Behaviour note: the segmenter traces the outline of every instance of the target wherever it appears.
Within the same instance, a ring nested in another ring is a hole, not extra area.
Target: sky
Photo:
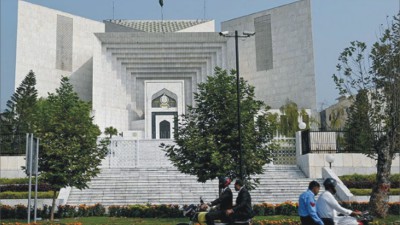
[[[344,48],[349,46],[350,42],[356,40],[365,42],[370,46],[377,41],[383,28],[400,9],[400,0],[311,0],[312,12],[313,39],[317,102],[317,109],[319,110],[335,103],[338,96],[338,92],[332,79],[332,74],[336,73],[337,58]],[[26,0],[29,2],[94,20],[100,21],[108,19],[161,20],[161,8],[158,0]],[[295,0],[164,0],[163,14],[164,20],[187,19],[215,19],[216,31],[220,31],[220,22],[290,3]],[[6,102],[13,93],[14,89],[17,24],[17,0],[0,0],[0,69],[1,73],[0,82],[0,96],[1,102],[0,111],[4,111]]]

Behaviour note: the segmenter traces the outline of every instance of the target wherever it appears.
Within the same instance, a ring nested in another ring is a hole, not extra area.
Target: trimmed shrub
[[[170,205],[172,204],[166,205],[165,204],[159,205],[151,205],[149,204],[145,205],[141,205],[119,206],[108,206],[109,217],[123,217],[158,218],[179,218],[184,216],[180,210],[179,205]]]
[[[8,184],[6,185],[0,185],[0,192],[4,192],[8,191],[15,192],[28,192],[29,190],[29,184]],[[38,184],[38,191],[41,192],[46,192],[51,190],[51,189],[50,185],[46,184]],[[31,186],[31,190],[33,190],[35,189],[35,185],[33,183]]]
[[[285,219],[280,220],[271,221],[267,220],[255,221],[254,220],[253,225],[301,225],[301,222],[297,220]]]
[[[1,218],[7,219],[10,218],[16,218],[15,212],[15,208],[7,205],[0,205],[0,210]]]
[[[58,218],[68,218],[75,217],[77,214],[76,210],[76,206],[64,205],[59,205],[57,208],[57,212],[55,213],[55,217]]]
[[[393,203],[389,203],[389,209],[388,213],[394,215],[400,215],[400,202],[395,202]]]
[[[343,207],[355,211],[353,210],[363,211],[367,211],[369,208],[369,203],[367,202],[351,202],[346,201],[342,202],[339,202],[339,204]]]
[[[339,177],[344,184],[349,188],[362,188],[360,189],[371,188],[371,190],[373,186],[376,182],[376,174],[365,175],[357,174],[351,174],[353,175],[349,175],[339,176]],[[394,174],[389,177],[389,179],[391,183],[391,188],[400,188],[400,174]]]
[[[82,204],[78,206],[77,216],[80,217],[87,217],[89,214],[88,206],[85,205],[87,204]]]
[[[265,214],[265,208],[262,204],[258,204],[253,206],[253,211],[255,216],[264,216]]]
[[[0,195],[0,199],[27,199],[29,195],[29,193],[27,192],[13,192],[7,191],[5,192],[1,192]],[[41,199],[52,199],[53,195],[53,191],[48,191],[46,192],[38,192],[38,198]],[[33,191],[32,193],[34,193]],[[33,194],[32,195],[33,197]]]
[[[299,204],[288,201],[281,204],[276,205],[275,208],[275,213],[278,215],[286,215],[290,216],[291,215],[298,215],[298,205]]]
[[[0,178],[0,184],[29,184],[29,178]]]
[[[344,185],[350,189],[352,188],[363,189],[372,189],[373,186],[375,182],[373,181],[343,181]]]
[[[105,207],[99,203],[98,203],[93,206],[89,206],[89,215],[92,216],[104,216],[106,211]]]
[[[146,205],[116,206],[108,206],[108,216],[113,217],[125,217],[148,218],[181,218],[183,215],[178,205]],[[76,206],[66,205],[58,207],[58,211],[54,214],[56,218],[63,218],[97,216],[105,216],[105,207],[99,204],[89,206],[83,205]],[[266,203],[253,205],[253,208],[257,216],[288,215],[297,215],[298,203],[286,202],[281,204],[270,204]],[[17,205],[14,207],[5,205],[1,205],[0,207],[2,219],[25,219],[27,216],[27,207],[23,205]],[[368,202],[339,202],[344,207],[353,210],[366,211],[369,207]],[[258,221],[253,224],[267,225],[272,224],[279,224],[295,225],[299,224],[297,220],[279,220],[280,224],[276,221],[268,221]],[[389,203],[389,214],[394,215],[400,215],[400,202]],[[38,216],[42,218],[49,218],[50,216],[51,206],[44,205],[44,207],[38,210]]]
[[[15,209],[15,218],[18,219],[23,219],[27,218],[27,207],[23,205],[19,204],[17,206],[16,204],[14,211]]]
[[[363,189],[353,188],[348,189],[350,190],[353,195],[360,196],[367,196],[371,195],[372,189]],[[400,195],[400,188],[391,188],[389,192],[390,195]]]

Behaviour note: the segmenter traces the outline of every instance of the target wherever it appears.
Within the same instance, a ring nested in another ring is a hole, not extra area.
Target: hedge
[[[357,174],[351,174],[353,175],[349,175],[339,176],[339,177],[344,184],[349,188],[358,188],[362,189],[369,188],[373,189],[372,188],[376,182],[376,174],[365,175]],[[389,177],[389,179],[391,183],[391,188],[400,188],[400,174],[394,174]]]
[[[180,209],[179,205],[152,205],[146,204],[148,205],[142,205],[120,206],[110,206],[108,209],[110,217],[131,217],[152,218],[178,218],[183,217],[183,213]]]
[[[56,218],[61,218],[82,217],[100,216],[104,216],[106,212],[106,211],[105,207],[98,203],[98,204],[93,205],[89,206],[89,205],[82,204],[78,206],[64,205],[58,206],[57,210],[58,208],[56,215],[55,213]]]
[[[0,225],[83,225],[83,223],[79,222],[72,222],[62,223],[56,222],[56,223],[49,221],[45,222],[33,223],[28,223],[30,224],[16,222],[10,223],[3,223]]]
[[[364,211],[369,210],[369,203],[367,202],[341,202],[340,204],[345,208],[347,208],[353,210]],[[391,202],[393,203],[389,203],[389,208],[388,213],[394,215],[400,215],[400,202]]]
[[[348,189],[350,190],[353,195],[360,196],[367,196],[371,195],[372,189],[365,189],[353,188]],[[400,195],[400,188],[391,188],[389,192],[390,195]]]
[[[79,217],[100,216],[104,216],[106,211],[104,206],[100,204],[94,204],[96,205],[88,206],[84,205],[74,206],[66,205],[62,206],[58,206],[55,214],[55,218],[68,218]],[[1,219],[23,219],[27,218],[27,207],[24,205],[17,205],[13,207],[6,205],[1,205],[0,207]],[[37,216],[46,219],[50,218],[51,206],[45,205],[41,208],[37,208]],[[31,211],[32,218],[33,216],[33,208]]]
[[[12,191],[13,192],[20,192],[29,191],[29,184],[9,184],[5,185],[0,185],[0,192]],[[51,189],[50,185],[46,184],[38,184],[38,191],[43,192],[50,191]],[[30,190],[34,190],[35,189],[35,185],[33,183],[31,186],[32,189]]]
[[[26,223],[15,222],[9,223],[3,223],[0,225],[83,225],[83,223],[79,222],[70,222],[64,223],[56,222],[56,223],[49,221],[45,222],[33,223],[26,224]]]
[[[287,216],[294,215],[298,215],[298,203],[288,202],[283,202],[285,203],[277,204],[271,204],[267,203],[257,204],[253,205],[253,208],[255,215],[260,216],[284,215],[289,215]]]
[[[1,192],[0,195],[0,199],[27,199],[29,195],[29,193],[27,192],[15,192],[7,191],[5,192]],[[39,199],[52,199],[54,194],[53,191],[49,191],[45,192],[38,192],[38,195],[37,195]],[[32,189],[32,199],[34,196],[34,189]]]
[[[149,218],[178,218],[183,217],[182,211],[178,205],[152,205],[148,204],[146,205],[116,206],[110,206],[108,209],[108,216],[113,217],[126,217]],[[100,204],[96,204],[94,205],[85,205],[73,206],[69,205],[59,206],[55,216],[57,218],[88,217],[93,216],[105,216],[106,212],[105,207]],[[290,202],[285,202],[281,204],[270,204],[266,203],[253,205],[253,208],[256,216],[287,215],[297,216],[298,204]],[[27,217],[27,208],[23,205],[18,205],[14,207],[6,205],[1,205],[0,207],[2,219],[23,219]],[[341,202],[340,204],[344,207],[353,210],[366,211],[369,207],[368,202]],[[389,209],[388,213],[392,215],[400,215],[400,202],[389,203]],[[38,209],[38,217],[45,218],[49,218],[51,209],[51,207],[46,205],[42,208]],[[289,220],[281,224],[297,224]],[[266,221],[258,224],[270,224]]]
[[[29,182],[29,178],[0,178],[0,184],[28,184]],[[31,179],[34,180],[34,177]]]
[[[301,225],[301,222],[297,220],[287,219],[284,219],[280,220],[271,221],[267,220],[255,221],[254,220],[253,225]]]
[[[279,204],[270,204],[266,203],[260,204],[255,204],[253,207],[256,216],[260,216],[283,215],[297,215],[298,205],[297,203],[287,202]],[[338,202],[345,208],[347,208],[351,210],[355,210],[364,211],[369,210],[369,203],[367,202]],[[389,214],[396,215],[400,215],[400,202],[396,202],[392,203],[389,203]]]

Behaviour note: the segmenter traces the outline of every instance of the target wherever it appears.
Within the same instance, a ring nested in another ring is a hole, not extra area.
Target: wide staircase
[[[70,205],[89,204],[89,205],[99,203],[106,206],[112,205],[151,204],[187,204],[198,203],[201,195],[205,201],[214,200],[218,194],[217,188],[218,184],[217,180],[204,183],[197,183],[196,177],[183,174],[173,168],[104,168],[99,175],[90,182],[88,189],[80,190],[73,188],[66,203]],[[306,178],[304,174],[295,166],[289,165],[283,166],[264,166],[265,172],[259,176],[260,180],[259,186],[251,192],[253,203],[281,203],[287,201],[297,202],[300,194],[307,189],[309,183],[312,179]],[[234,199],[237,197],[232,184],[231,188],[234,193]]]

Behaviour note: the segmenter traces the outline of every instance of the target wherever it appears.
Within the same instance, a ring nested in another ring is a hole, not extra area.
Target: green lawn
[[[141,218],[126,218],[104,217],[84,217],[86,218],[67,219],[63,219],[55,223],[70,223],[79,222],[85,225],[172,225],[176,224],[180,222],[188,222],[187,218],[167,219]],[[298,216],[264,216],[262,217],[256,217],[255,220],[277,220],[286,219],[299,220]],[[383,220],[384,219],[376,219],[373,221],[378,221],[382,224],[391,224],[394,222],[400,222],[400,217],[391,215],[387,218]],[[26,223],[26,220],[0,220],[0,223],[5,225],[19,223]],[[48,223],[42,222],[38,224],[50,224]]]

